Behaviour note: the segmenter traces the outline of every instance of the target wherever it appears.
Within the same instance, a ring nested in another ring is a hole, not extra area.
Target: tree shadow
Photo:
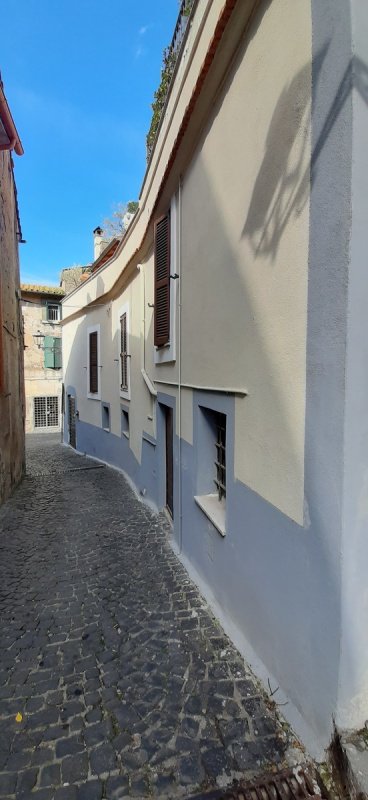
[[[308,200],[310,176],[309,164],[305,169],[305,151],[308,146],[311,121],[311,109],[310,88],[311,64],[307,63],[284,89],[275,107],[267,136],[263,160],[256,179],[242,236],[248,238],[255,255],[266,255],[275,259],[282,235],[292,215],[299,216]],[[328,48],[327,43],[321,50],[314,63],[313,79],[318,80]],[[290,109],[294,109],[294,113],[290,114]]]
[[[312,110],[308,87],[311,68],[309,63],[304,66],[283,91],[275,107],[267,137],[265,153],[255,183],[242,236],[248,238],[255,255],[267,255],[274,261],[285,228],[292,216],[298,217],[308,200],[310,187],[316,179],[320,154],[345,104],[351,96],[353,87],[357,90],[364,101],[368,104],[368,67],[360,58],[354,57],[348,64],[340,82],[332,104],[327,112],[321,129],[312,145],[310,164],[305,169],[305,150],[308,146]],[[329,42],[325,43],[313,61],[312,74],[312,82],[315,93],[317,83],[323,78],[323,65],[329,49]],[[290,120],[290,107],[295,108],[295,113]]]

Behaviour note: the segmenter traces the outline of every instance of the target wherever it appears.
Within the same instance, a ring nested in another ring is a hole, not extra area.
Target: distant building
[[[61,300],[65,294],[64,290],[59,287],[30,285],[22,284],[21,289],[25,349],[24,364],[26,416],[26,432],[60,431],[62,389],[61,336],[60,322],[61,318]]]
[[[68,294],[76,288],[82,282],[88,278],[90,274],[91,270],[90,265],[84,266],[79,265],[75,265],[70,267],[62,269],[60,276],[60,285],[63,290],[65,294]]]
[[[22,238],[13,168],[12,149],[20,157],[23,153],[23,148],[4,94],[3,85],[0,79],[0,274],[0,504],[5,500],[22,477],[25,465],[24,448],[24,396],[23,373],[23,343],[20,307],[20,288],[18,245]]]

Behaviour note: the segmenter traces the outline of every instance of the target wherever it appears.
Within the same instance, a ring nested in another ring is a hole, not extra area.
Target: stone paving
[[[168,544],[169,528],[164,516],[154,516],[136,497],[122,475],[59,445],[57,436],[29,436],[28,476],[0,512],[0,797],[33,800],[116,800],[127,797],[188,798],[211,787],[230,785],[232,781],[300,760],[303,754],[291,733],[213,617],[209,609]]]

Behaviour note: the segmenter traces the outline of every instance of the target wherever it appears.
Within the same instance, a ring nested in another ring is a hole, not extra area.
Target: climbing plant
[[[159,86],[154,95],[154,99],[152,105],[152,115],[150,127],[146,138],[147,154],[147,161],[150,158],[153,148],[163,111],[169,91],[180,49],[184,36],[187,25],[188,18],[192,10],[195,0],[182,0],[179,15],[171,45],[163,51],[163,58],[161,70],[161,77]]]

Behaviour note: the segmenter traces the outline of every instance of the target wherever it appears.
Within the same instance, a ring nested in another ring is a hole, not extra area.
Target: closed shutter
[[[45,336],[44,341],[44,367],[48,369],[54,369],[54,337],[50,336]]]
[[[154,344],[159,347],[169,342],[170,334],[170,215],[169,213],[155,223],[155,290],[154,313]]]
[[[127,342],[127,315],[125,312],[120,319],[120,328],[121,350],[120,354],[121,362],[121,390],[128,391],[128,365]]]
[[[61,341],[61,337],[54,337],[53,341],[54,353],[54,368],[57,369],[61,369],[62,365],[62,358]]]
[[[89,335],[89,381],[90,393],[97,393],[98,391],[98,336],[97,332],[94,332]]]

